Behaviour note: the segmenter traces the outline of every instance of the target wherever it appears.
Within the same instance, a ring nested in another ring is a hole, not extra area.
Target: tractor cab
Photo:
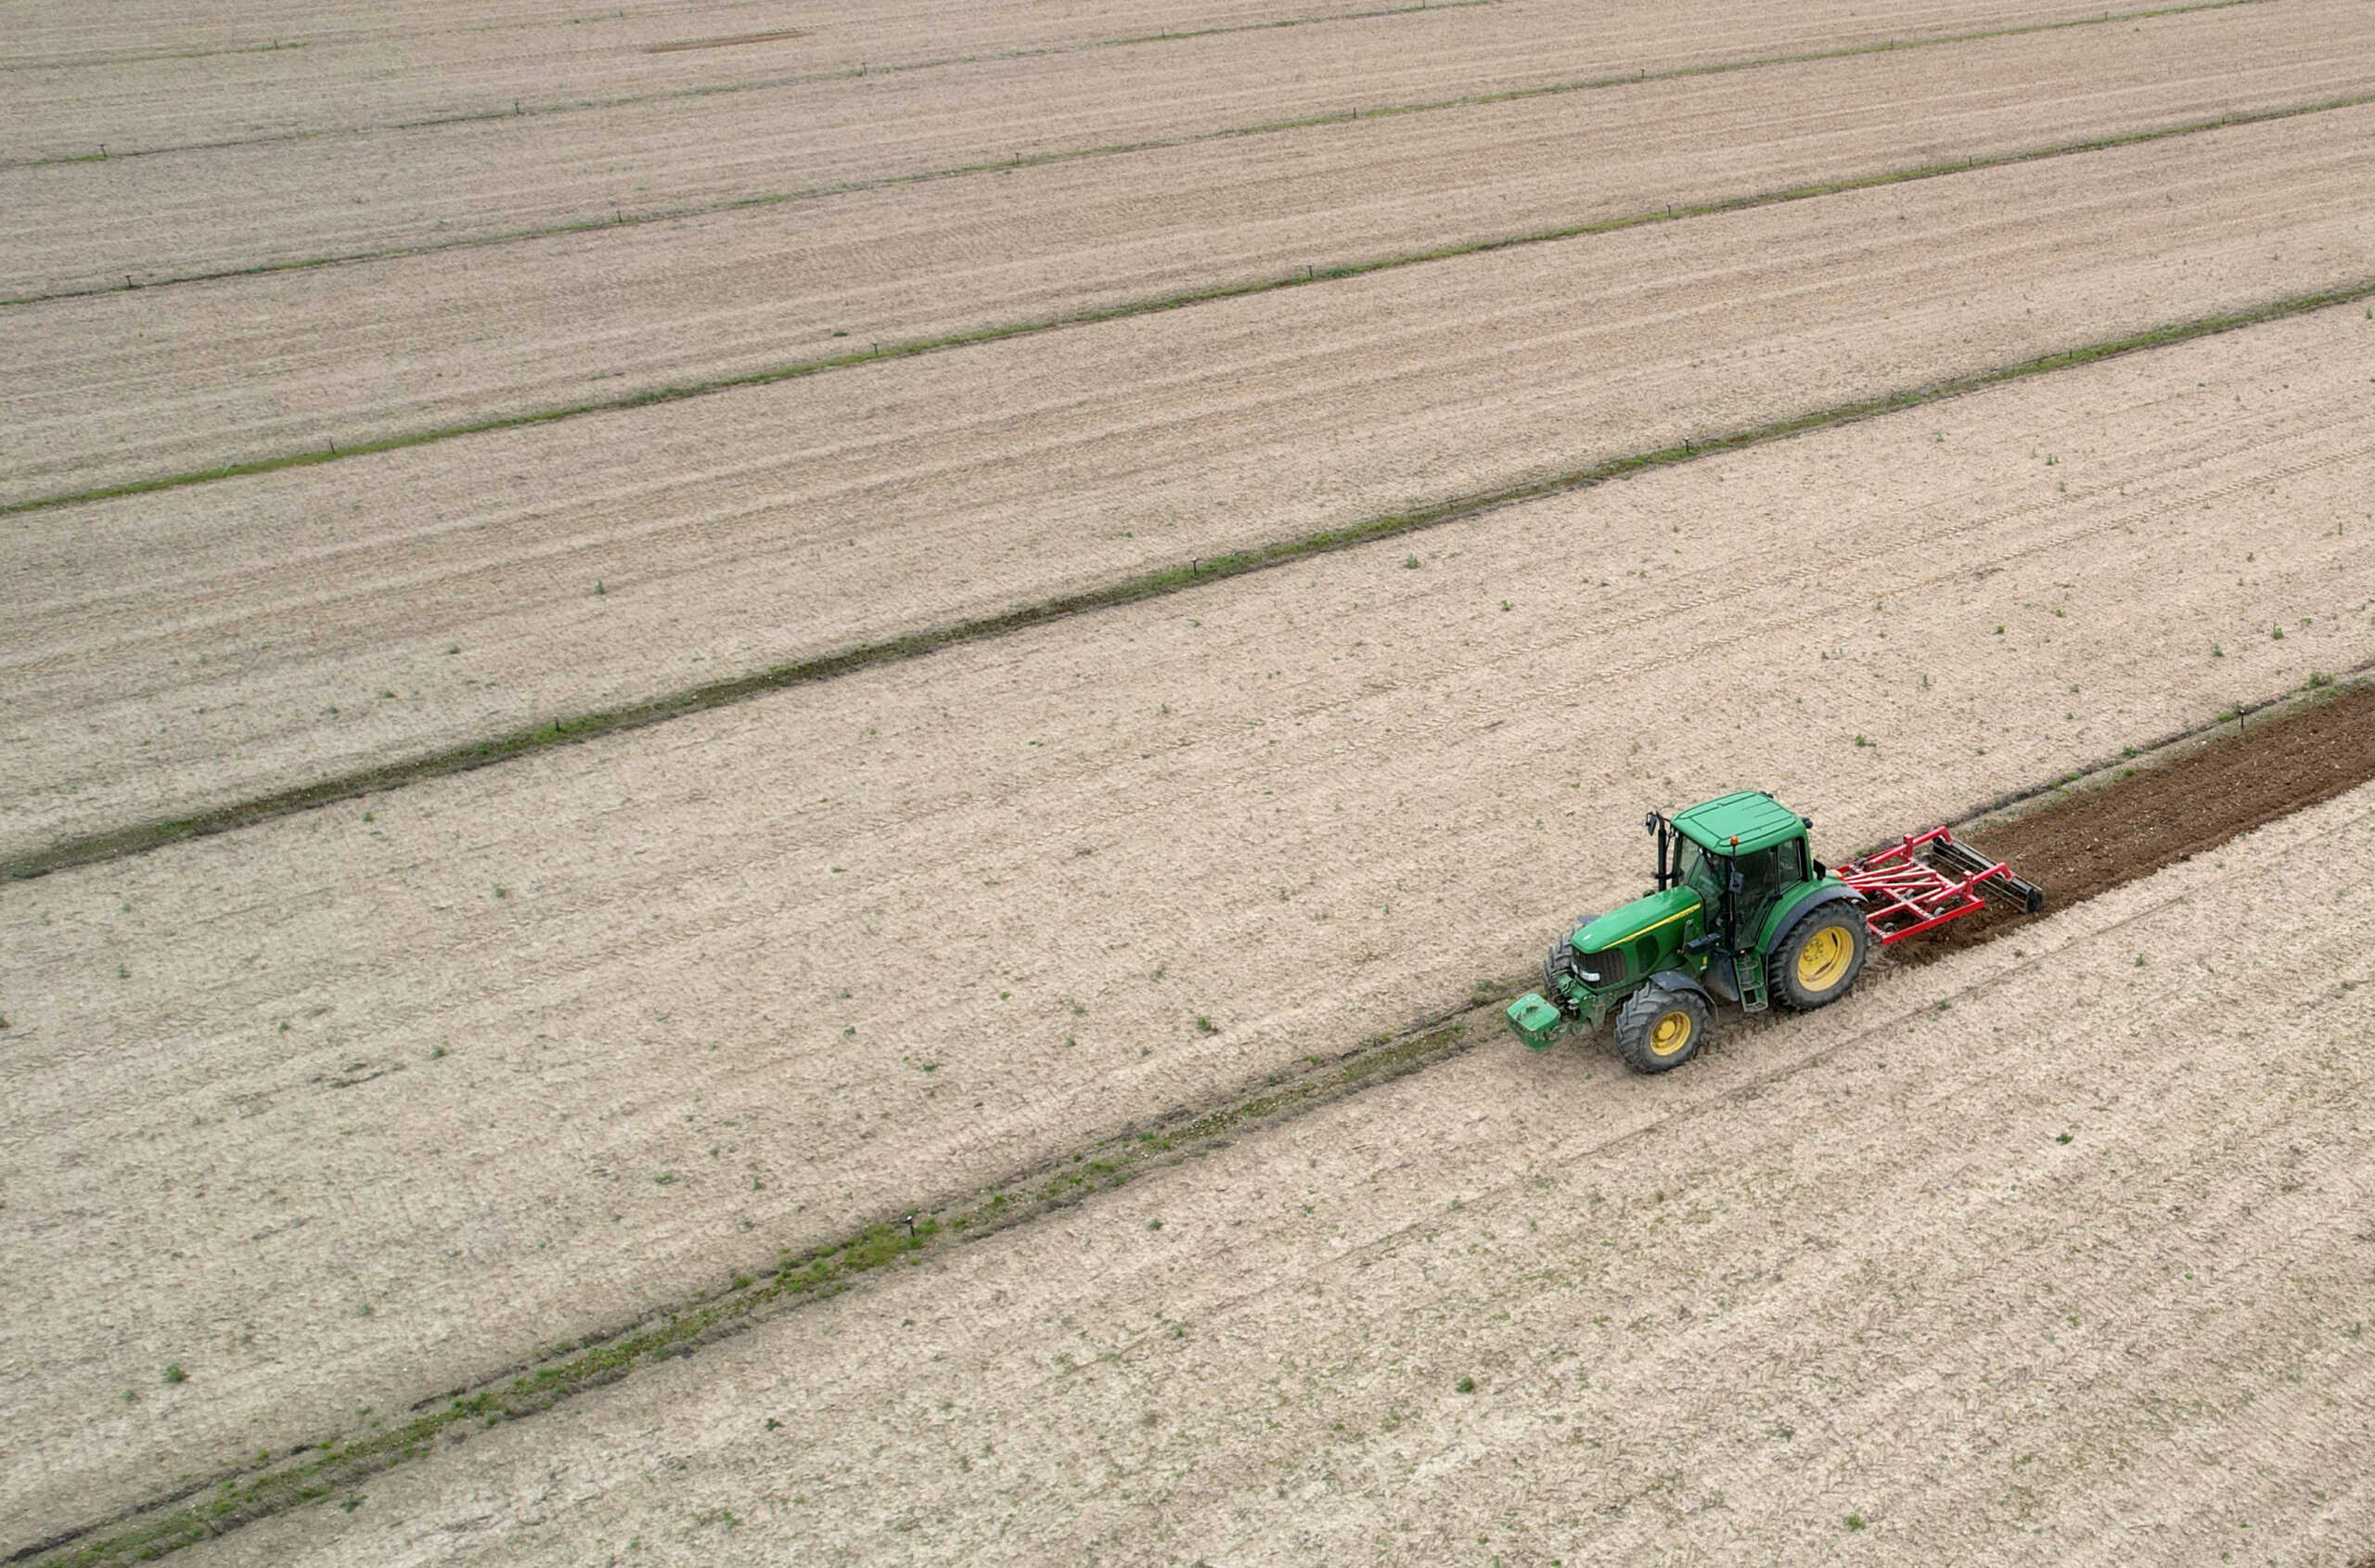
[[[1698,893],[1725,950],[1738,950],[1740,932],[1756,932],[1782,893],[1822,877],[1822,868],[1812,859],[1807,835],[1812,824],[1763,792],[1742,791],[1701,803],[1669,819],[1653,811],[1644,824],[1657,842],[1658,887],[1684,886]]]

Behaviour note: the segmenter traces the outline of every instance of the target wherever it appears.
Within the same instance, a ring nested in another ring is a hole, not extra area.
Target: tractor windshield
[[[1677,868],[1677,883],[1698,893],[1711,920],[1718,907],[1722,884],[1722,873],[1718,860],[1709,855],[1695,842],[1684,838],[1680,843]]]
[[[1803,841],[1795,841],[1736,857],[1709,855],[1694,842],[1683,840],[1677,865],[1677,881],[1699,894],[1712,919],[1723,907],[1722,897],[1726,881],[1736,870],[1741,877],[1741,888],[1734,903],[1733,916],[1741,941],[1751,941],[1783,887],[1804,877]]]

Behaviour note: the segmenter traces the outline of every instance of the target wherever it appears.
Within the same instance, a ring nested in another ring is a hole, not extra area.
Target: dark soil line
[[[2049,892],[2048,910],[2086,900],[2218,845],[2252,829],[2340,795],[2375,776],[2375,664],[2341,676],[2313,675],[2308,687],[2271,700],[2232,708],[2211,726],[2171,736],[2047,785],[1976,810],[1969,831],[1986,852]],[[1947,926],[1912,954],[1919,962],[1999,937],[2043,916],[2001,916]]]
[[[1610,481],[1975,392],[2016,380],[2375,297],[2375,277],[2335,289],[2173,324],[2001,366],[1650,451],[1614,457],[1567,471],[1232,553],[1162,567],[1079,593],[754,672],[606,710],[558,718],[550,724],[475,740],[189,814],[75,837],[0,861],[0,880],[20,880],[146,852],[180,841],[232,830],[323,805],[476,769],[571,743],[680,718],[779,691],[1110,608],[1127,605],[1473,517],[1497,508],[1585,489]]]
[[[788,41],[811,35],[807,30],[790,29],[700,39],[683,40],[645,45],[642,52],[646,54],[661,54],[751,45]]]
[[[866,1277],[1029,1222],[1150,1173],[1227,1148],[1236,1139],[1448,1060],[1500,1036],[1492,1021],[1503,990],[1522,987],[1529,975],[1477,987],[1477,997],[1330,1059],[1313,1057],[1198,1108],[1186,1107],[1013,1175],[993,1189],[885,1213],[884,1217],[842,1240],[736,1277],[720,1291],[416,1407],[402,1426],[310,1444],[275,1464],[226,1472],[118,1517],[20,1550],[5,1561],[56,1568],[108,1568],[147,1560],[349,1488],[491,1426],[538,1413],[576,1395],[864,1282]],[[2069,907],[2375,778],[2375,681],[2340,687],[2321,676],[2304,690],[2236,711],[2100,770],[2090,784],[2073,775],[2022,792],[2019,814],[1955,824],[1986,837],[1985,847],[2048,889],[2053,909]],[[1993,915],[1959,922],[1906,956],[1917,962],[2014,933],[2035,918]]]
[[[1135,142],[1101,145],[638,212],[521,229],[363,251],[289,259],[103,285],[0,298],[0,309],[66,300],[331,266],[365,263],[652,224],[945,180],[1292,132],[1319,127],[1710,75],[1980,42],[1999,38],[2269,3],[2273,0],[2210,0],[2206,3],[1919,40],[1892,41],[1804,54],[1736,60],[1410,103],[1345,110]],[[463,115],[379,128],[392,133],[518,115],[494,113]],[[207,151],[248,144],[233,142],[155,151]],[[105,162],[105,154],[49,161],[63,163]],[[545,110],[618,107],[611,103],[585,103]],[[305,140],[334,133],[301,133],[278,140]],[[1153,43],[1162,35],[1115,43]],[[700,96],[737,89],[695,89]],[[2312,112],[2314,107],[2279,113]]]

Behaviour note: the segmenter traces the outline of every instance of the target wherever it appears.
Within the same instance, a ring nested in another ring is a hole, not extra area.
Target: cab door
[[[1735,858],[1733,864],[1742,881],[1735,898],[1738,941],[1744,946],[1755,944],[1778,898],[1806,879],[1810,871],[1805,863],[1805,841],[1801,838]]]

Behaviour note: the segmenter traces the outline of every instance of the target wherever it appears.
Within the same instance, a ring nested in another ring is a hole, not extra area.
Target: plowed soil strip
[[[409,1422],[317,1446],[277,1466],[212,1477],[124,1518],[37,1544],[6,1559],[88,1568],[148,1560],[342,1490],[483,1427],[530,1415],[801,1304],[838,1293],[888,1265],[995,1233],[1127,1182],[1141,1172],[1206,1154],[1259,1127],[1276,1125],[1498,1039],[1497,1002],[1431,1019],[1331,1060],[1279,1075],[1252,1094],[1169,1116],[1016,1174],[995,1189],[950,1205],[896,1215],[835,1244],[786,1262],[773,1277],[681,1305],[612,1335],[591,1338],[573,1351],[417,1407]],[[1988,850],[2048,889],[2053,909],[2081,903],[2375,778],[2375,682],[2330,690],[2321,680],[2309,694],[2225,715],[2208,730],[2176,738],[2002,803],[1970,828]],[[1915,961],[2014,933],[2029,919],[1983,915],[1911,951]]]
[[[2035,806],[1976,823],[1972,836],[2025,878],[2050,890],[2048,909],[2084,901],[2211,848],[2260,825],[2339,795],[2375,777],[2375,683],[2354,686],[2337,696],[2259,720],[2250,709],[2238,709],[2195,748],[2177,737],[2165,745],[2178,753],[2150,767],[2106,764],[2112,786],[2062,792],[2074,779],[2054,788]],[[1959,922],[1913,951],[1924,958],[1992,940],[2043,916],[2008,916]]]
[[[1833,48],[1676,66],[1403,103],[1348,109],[1156,137],[1021,154],[1005,158],[623,212],[621,208],[572,221],[402,245],[269,260],[241,266],[203,268],[83,286],[45,289],[0,298],[0,309],[58,300],[438,253],[653,224],[900,186],[1294,132],[1365,120],[1438,112],[1696,77],[1938,47],[2269,3],[2266,0],[2212,0],[2206,5],[2165,7],[1971,32],[1934,38],[1894,39]],[[388,131],[411,131],[519,116],[494,114],[459,116],[387,127]],[[211,152],[249,144],[230,141],[154,151]],[[51,161],[103,162],[96,156]],[[635,99],[584,107],[625,107]]]
[[[1576,469],[1239,551],[1162,567],[1084,592],[743,675],[610,709],[570,715],[536,727],[479,739],[192,814],[72,838],[0,862],[0,880],[19,880],[135,854],[178,841],[230,830],[328,803],[479,768],[558,746],[726,706],[752,698],[1118,605],[1133,603],[1458,521],[1501,507],[1584,489],[1610,481],[1920,405],[2060,370],[2375,298],[2375,277],[2343,288],[2178,323],[2018,363],[1659,449],[1618,456]]]
[[[689,384],[646,388],[608,397],[294,452],[215,467],[0,504],[1,517],[338,462],[480,434],[523,429],[787,381],[879,362],[911,358],[1288,289],[1320,285],[1497,251],[1587,238],[1656,224],[1683,222],[1870,189],[2097,152],[2375,104],[2375,94],[2360,94],[2008,152],[1899,169],[1708,201],[1684,203],[1517,235],[1495,237],[1371,260],[1311,266],[1300,273],[1227,283],[1161,297],[1097,306],[1038,319],[991,325],[973,330],[802,360]]]

